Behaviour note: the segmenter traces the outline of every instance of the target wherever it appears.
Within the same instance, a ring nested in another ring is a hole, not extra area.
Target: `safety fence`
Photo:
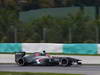
[[[0,50],[1,54],[3,52],[7,53],[8,51],[8,53],[11,52],[11,53],[18,52],[25,52],[29,53],[38,52],[42,52],[44,49],[46,52],[53,53],[59,53],[74,54],[100,54],[100,44],[76,44],[78,43],[74,44],[66,44],[52,43],[0,43]]]

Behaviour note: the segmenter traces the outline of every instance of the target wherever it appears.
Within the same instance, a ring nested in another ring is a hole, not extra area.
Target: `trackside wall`
[[[99,54],[100,52],[100,45],[98,44],[63,44],[49,43],[23,43],[22,46],[22,51],[28,52],[29,53],[36,52],[40,52],[44,50],[48,51],[46,52],[55,53],[60,53],[73,54]]]
[[[63,53],[70,54],[97,54],[97,45],[95,44],[64,44],[63,47]]]
[[[5,52],[3,53],[10,52],[10,53],[17,52],[21,52],[22,48],[22,44],[20,43],[0,43],[0,52]]]
[[[63,48],[63,44],[59,44],[49,43],[23,43],[22,46],[22,51],[24,51],[28,53],[38,52],[42,52],[44,50],[48,51],[46,52],[55,53],[63,53],[63,49],[62,51]]]
[[[100,44],[97,44],[97,54],[100,54]]]
[[[5,53],[10,52],[8,53],[20,52],[24,51],[28,53],[39,52],[43,51],[44,50],[48,51],[46,52],[55,53],[59,53],[74,54],[100,54],[100,44],[67,44],[53,43],[0,43],[0,51],[1,53],[4,52]]]

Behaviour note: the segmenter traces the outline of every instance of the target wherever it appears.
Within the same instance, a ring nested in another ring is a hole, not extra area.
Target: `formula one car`
[[[32,54],[28,55],[27,56],[25,52],[20,52],[22,53],[16,53],[15,56],[15,61],[18,65],[22,66],[29,65],[38,65],[51,66],[70,66],[76,63],[77,65],[81,65],[83,63],[80,62],[81,60],[75,58],[67,57],[57,57],[51,56],[47,54],[44,56],[40,54],[42,53],[36,52]]]

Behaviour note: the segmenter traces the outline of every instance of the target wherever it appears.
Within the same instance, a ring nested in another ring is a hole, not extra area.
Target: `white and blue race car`
[[[18,65],[22,66],[29,65],[38,65],[51,66],[70,66],[74,64],[81,65],[81,63],[82,65],[81,60],[75,58],[67,57],[57,57],[51,56],[48,54],[44,55],[46,56],[42,55],[41,54],[40,52],[36,52],[32,54],[28,55],[27,56],[25,52],[20,52],[22,53],[16,53],[15,56],[15,61]]]

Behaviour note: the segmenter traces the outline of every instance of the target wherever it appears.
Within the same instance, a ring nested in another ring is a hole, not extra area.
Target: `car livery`
[[[75,58],[67,57],[59,57],[51,56],[48,54],[47,54],[44,56],[42,56],[40,52],[36,52],[32,54],[28,55],[27,56],[25,52],[20,52],[22,53],[16,53],[15,56],[15,61],[18,65],[22,66],[29,65],[38,65],[51,66],[70,66],[74,64],[81,65],[81,63],[82,65],[81,60]]]

